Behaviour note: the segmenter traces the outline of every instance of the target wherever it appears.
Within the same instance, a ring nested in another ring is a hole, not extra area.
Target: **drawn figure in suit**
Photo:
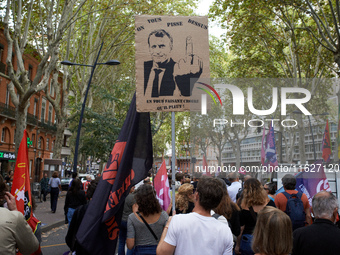
[[[162,29],[156,30],[150,33],[148,39],[149,51],[153,60],[144,62],[144,95],[153,97],[166,96],[173,96],[177,94],[184,96],[191,96],[192,92],[193,86],[190,86],[190,79],[193,78],[197,80],[201,75],[203,68],[203,63],[201,59],[193,54],[193,44],[192,39],[189,35],[186,39],[186,57],[176,63],[170,56],[173,49],[173,40],[169,33]],[[195,80],[191,82],[194,84]]]

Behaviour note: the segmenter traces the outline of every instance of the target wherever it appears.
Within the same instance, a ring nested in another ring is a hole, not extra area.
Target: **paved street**
[[[47,201],[45,202],[40,202],[39,199],[36,199],[37,203],[37,207],[34,213],[37,219],[41,221],[42,223],[42,232],[45,232],[50,230],[55,227],[58,227],[64,224],[65,219],[64,212],[64,205],[65,201],[66,191],[62,191],[59,196],[57,205],[57,209],[55,213],[51,212],[50,204],[49,195],[47,197]]]
[[[62,191],[59,196],[58,200],[56,213],[51,213],[49,194],[46,202],[40,202],[40,200],[36,198],[37,203],[37,207],[35,211],[35,215],[42,223],[42,241],[41,245],[42,251],[44,255],[61,255],[69,250],[65,242],[65,238],[67,231],[68,224],[64,224],[65,220],[64,211],[64,205],[65,201],[66,191]]]
[[[69,250],[65,242],[65,237],[67,233],[68,225],[69,224],[65,224],[64,207],[66,191],[62,191],[60,195],[59,195],[56,213],[51,213],[50,205],[49,194],[46,202],[40,202],[39,199],[36,199],[37,203],[37,208],[34,213],[37,218],[42,222],[42,241],[41,245],[42,251],[44,255],[62,255]]]
[[[42,234],[42,239],[41,248],[44,255],[61,255],[65,253],[67,251],[69,251],[68,247],[65,242],[65,237],[67,232],[68,226],[69,225],[65,224],[63,226],[51,229],[51,230]]]

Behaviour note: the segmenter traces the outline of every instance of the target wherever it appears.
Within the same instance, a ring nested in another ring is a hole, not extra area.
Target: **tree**
[[[8,45],[8,52],[6,61],[8,73],[11,82],[8,85],[11,99],[16,109],[16,132],[14,140],[17,152],[22,136],[23,132],[26,127],[27,113],[27,109],[29,105],[29,100],[32,95],[46,88],[52,73],[56,70],[57,62],[59,55],[59,48],[64,35],[74,16],[82,7],[84,1],[69,0],[55,3],[53,0],[41,2],[31,1],[27,2],[20,0],[7,0],[6,11],[4,21],[4,30]],[[28,72],[24,66],[23,55],[25,51],[29,49],[29,43],[34,49],[38,49],[37,54],[40,61],[36,74],[32,82],[29,81]],[[14,71],[12,59],[12,51],[16,55],[18,70]]]
[[[124,104],[129,103],[135,89],[135,80],[134,35],[135,31],[134,24],[134,15],[146,14],[151,15],[173,14],[184,15],[192,13],[192,9],[195,2],[190,0],[183,2],[161,1],[144,2],[136,1],[108,1],[88,0],[77,17],[79,21],[70,27],[70,31],[64,42],[63,53],[64,58],[76,63],[87,64],[92,64],[97,54],[100,44],[104,42],[103,48],[99,57],[99,62],[105,62],[110,59],[118,59],[122,63],[116,67],[98,66],[95,71],[86,104],[86,110],[97,114],[95,115],[86,115],[85,121],[84,125],[88,125],[88,129],[82,129],[82,137],[87,137],[91,140],[94,139],[98,141],[102,140],[102,133],[87,132],[91,130],[90,126],[92,122],[98,122],[93,117],[101,113],[111,114],[111,120],[118,119],[118,120],[125,119]],[[70,77],[69,93],[70,97],[70,127],[75,127],[78,123],[78,118],[80,106],[82,104],[90,73],[90,68],[76,66],[63,68],[63,73]],[[159,113],[151,114],[151,118],[153,122],[153,131],[154,139],[160,130],[166,115]],[[82,140],[80,146],[82,152],[85,155],[90,152],[91,146],[87,146],[84,140]],[[163,145],[158,145],[157,154],[162,152]],[[110,122],[113,125],[119,125],[119,123]],[[111,141],[115,141],[114,134]],[[110,148],[103,156],[110,152]],[[164,143],[163,139],[158,140]],[[105,95],[108,100],[105,100]]]
[[[228,28],[227,36],[230,40],[232,55],[233,56],[229,66],[229,70],[232,76],[241,77],[278,77],[293,78],[293,82],[290,86],[307,88],[311,92],[314,97],[317,93],[319,98],[327,98],[329,86],[320,91],[320,79],[324,77],[331,77],[330,71],[327,68],[329,64],[329,54],[319,46],[314,43],[313,39],[301,24],[305,23],[310,24],[308,17],[299,15],[294,9],[282,3],[282,1],[260,2],[255,5],[253,1],[240,1],[234,0],[227,3],[217,0],[211,10],[213,15],[221,19],[222,24]],[[300,138],[300,148],[301,162],[305,162],[304,143]],[[297,114],[298,127],[302,126],[302,116]],[[257,90],[259,97],[256,101],[263,101],[261,95],[265,91]],[[304,128],[298,129],[300,137],[304,137]],[[322,108],[315,107],[315,109],[327,111],[327,106],[323,105]],[[282,119],[279,113],[275,118]],[[283,133],[282,126],[279,131]],[[288,84],[282,83],[283,87]],[[276,87],[281,84],[278,82]]]

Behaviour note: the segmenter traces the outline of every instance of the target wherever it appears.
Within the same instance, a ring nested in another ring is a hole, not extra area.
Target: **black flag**
[[[120,223],[122,214],[124,200],[129,193],[131,187],[146,177],[149,170],[151,169],[153,161],[152,154],[152,142],[150,121],[150,117],[149,113],[140,113],[136,111],[136,96],[134,95],[126,118],[118,138],[115,144],[96,190],[83,219],[76,236],[79,244],[92,255],[101,254],[115,254],[119,231],[118,227]]]

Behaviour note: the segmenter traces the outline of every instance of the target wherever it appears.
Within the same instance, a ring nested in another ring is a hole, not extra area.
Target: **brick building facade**
[[[36,182],[40,180],[43,175],[44,170],[47,170],[45,165],[48,160],[52,158],[52,154],[56,136],[56,118],[55,111],[52,105],[47,99],[43,90],[31,96],[27,114],[27,125],[26,129],[32,144],[29,146],[28,153],[31,182]],[[16,130],[15,107],[12,102],[7,86],[10,82],[7,75],[7,68],[6,64],[7,52],[7,42],[2,29],[0,29],[0,174],[4,177],[15,168],[15,150],[14,137]],[[31,81],[35,77],[39,61],[35,53],[23,55],[25,69],[29,72],[28,76]],[[17,62],[14,52],[12,58],[14,70],[17,70]],[[49,83],[48,88],[53,98],[55,98],[55,92]]]

